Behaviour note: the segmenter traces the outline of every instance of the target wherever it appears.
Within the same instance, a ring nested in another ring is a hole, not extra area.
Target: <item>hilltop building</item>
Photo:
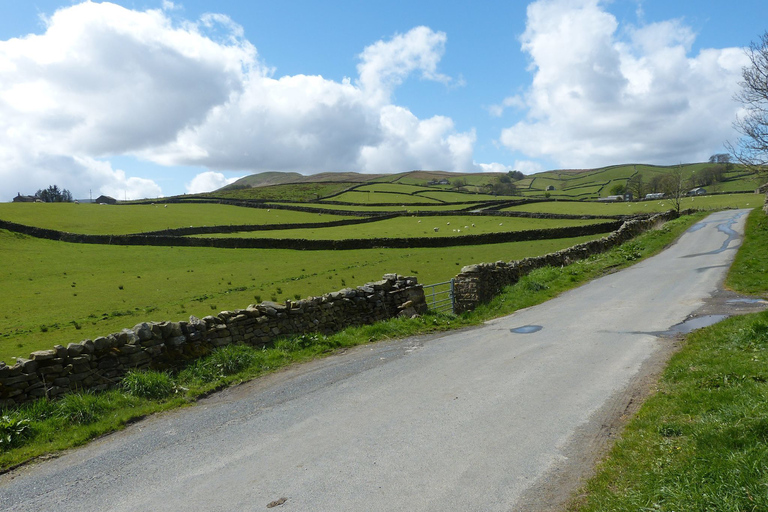
[[[13,198],[13,202],[35,202],[39,199],[38,198],[34,196],[23,196],[19,193],[17,193],[17,196]]]
[[[95,203],[102,204],[106,204],[113,205],[117,203],[116,199],[109,196],[103,195],[101,195],[94,200]]]

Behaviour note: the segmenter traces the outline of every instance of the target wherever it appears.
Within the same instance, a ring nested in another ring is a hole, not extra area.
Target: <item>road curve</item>
[[[717,212],[687,231],[679,241],[664,252],[623,271],[596,280],[548,302],[490,322],[478,328],[436,336],[369,345],[222,392],[189,408],[159,415],[52,460],[26,466],[0,477],[0,510],[9,511],[193,511],[247,511],[273,508],[283,511],[503,511],[519,509],[526,493],[567,457],[576,433],[590,427],[599,409],[626,390],[643,365],[666,343],[656,335],[683,320],[717,289],[739,245],[747,210]]]

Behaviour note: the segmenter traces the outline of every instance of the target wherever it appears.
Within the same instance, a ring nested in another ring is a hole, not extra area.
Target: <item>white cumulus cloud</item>
[[[471,158],[476,137],[474,130],[458,131],[450,118],[438,115],[424,120],[391,101],[393,90],[411,75],[448,84],[453,79],[440,73],[438,67],[448,36],[423,26],[371,44],[359,54],[358,77],[337,82],[318,76],[297,75],[276,77],[275,69],[266,66],[237,23],[223,14],[206,14],[198,22],[174,21],[168,16],[180,6],[168,0],[158,10],[136,11],[113,4],[87,2],[62,8],[46,19],[46,32],[0,42],[0,179],[13,188],[3,190],[1,200],[55,183],[82,198],[89,187],[112,191],[117,197],[163,193],[153,180],[129,177],[109,165],[109,157],[126,155],[168,166],[183,165],[207,167],[214,173],[225,170],[318,172],[329,171],[398,172],[420,168],[462,171],[477,169]],[[191,188],[213,183],[219,175],[207,173],[188,182]]]
[[[208,192],[216,190],[232,183],[240,179],[239,177],[233,178],[226,178],[223,173],[211,171],[206,171],[195,176],[186,186],[187,193],[194,194]]]
[[[525,119],[503,130],[500,139],[504,146],[534,158],[550,158],[563,167],[590,167],[623,162],[672,163],[704,160],[711,154],[722,150],[723,144],[732,134],[732,121],[738,108],[731,98],[738,89],[741,69],[747,62],[741,48],[709,49],[690,55],[696,33],[681,20],[670,20],[619,29],[619,22],[603,7],[607,3],[599,0],[538,0],[528,6],[526,30],[521,38],[522,49],[531,56],[532,84],[523,98],[507,98],[491,112],[501,114],[506,106],[524,106],[527,114]]]

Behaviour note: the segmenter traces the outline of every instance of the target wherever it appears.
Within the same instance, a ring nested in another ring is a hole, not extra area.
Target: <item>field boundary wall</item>
[[[28,226],[0,220],[0,228],[40,238],[72,243],[185,247],[206,247],[236,249],[240,248],[310,250],[349,250],[383,248],[434,248],[554,239],[588,236],[610,232],[619,228],[622,222],[616,221],[580,226],[459,236],[429,237],[323,240],[260,238],[195,238],[139,234],[127,235],[96,235],[78,234]]]
[[[264,302],[241,310],[227,311],[200,319],[191,316],[189,321],[142,322],[129,329],[65,346],[57,345],[52,349],[33,352],[28,358],[19,358],[12,367],[0,361],[0,407],[12,406],[44,397],[52,398],[71,392],[103,390],[117,386],[127,371],[146,368],[159,369],[177,368],[220,347],[232,344],[246,344],[257,347],[266,347],[279,338],[315,332],[330,334],[352,325],[370,324],[401,315],[411,316],[423,313],[427,308],[422,287],[415,277],[386,274],[382,280],[316,297],[282,303]]]

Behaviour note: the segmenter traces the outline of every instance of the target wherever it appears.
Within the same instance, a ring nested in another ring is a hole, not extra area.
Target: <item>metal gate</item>
[[[435,311],[450,312],[454,312],[454,278],[449,281],[427,285],[423,285],[426,302],[429,309]]]

